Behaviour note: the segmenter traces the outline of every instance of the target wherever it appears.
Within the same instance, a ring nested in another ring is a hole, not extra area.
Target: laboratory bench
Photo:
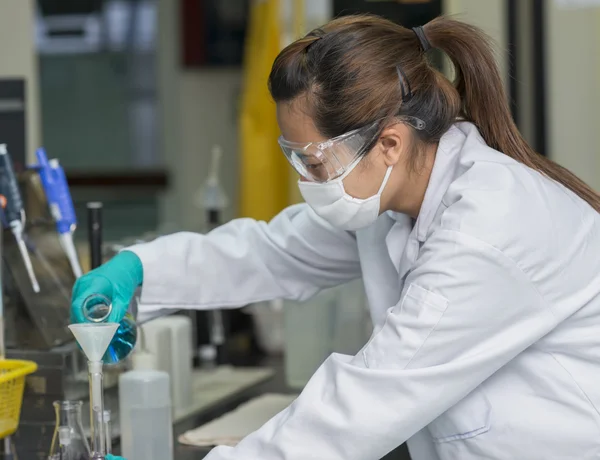
[[[190,416],[175,423],[173,427],[174,445],[174,460],[200,460],[207,456],[211,449],[188,446],[178,442],[179,436],[231,411],[248,400],[266,393],[293,394],[298,392],[291,389],[286,384],[282,360],[270,360],[259,364],[275,369],[275,373],[270,379],[222,400],[209,409]],[[405,445],[391,453],[382,460],[411,460]],[[114,451],[119,453],[119,446],[116,445]]]
[[[221,368],[213,373],[204,371],[194,374],[195,382],[201,385],[193,385],[195,394],[194,402],[187,412],[176,414],[173,429],[174,460],[202,460],[211,449],[194,447],[179,443],[178,438],[183,434],[207,423],[232,411],[247,401],[267,393],[273,393],[293,395],[299,393],[286,385],[283,359],[257,359],[250,360],[246,359],[242,362],[231,362],[236,368]],[[63,389],[64,381],[60,376],[68,372],[57,365],[66,360],[60,355],[47,355],[44,360],[40,358],[38,371],[31,380],[31,387],[40,394],[31,394],[25,398],[21,414],[21,424],[13,439],[24,451],[18,452],[21,459],[44,459],[47,454],[55,425],[55,418],[52,401],[59,399],[81,400],[89,389],[84,371],[71,390]],[[114,414],[118,414],[118,388],[109,384],[105,389],[105,408],[109,408]],[[406,448],[402,446],[382,460],[410,460]],[[119,454],[119,428],[118,419],[113,421],[113,453]],[[26,354],[14,357],[24,359],[32,359],[37,357]],[[85,401],[82,413],[87,413],[89,409]],[[114,380],[106,373],[104,381]],[[217,376],[220,372],[219,380],[211,380],[211,376]],[[203,376],[201,382],[197,379],[199,375]],[[0,451],[0,460],[4,457]]]

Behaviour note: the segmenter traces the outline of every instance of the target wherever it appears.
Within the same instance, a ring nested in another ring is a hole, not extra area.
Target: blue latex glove
[[[95,294],[102,294],[112,301],[112,309],[108,318],[108,322],[120,322],[126,314],[128,307],[137,287],[141,285],[143,280],[143,269],[141,261],[136,254],[130,251],[122,251],[106,263],[86,274],[77,280],[73,289],[71,304],[71,322],[76,323],[86,322],[82,309],[83,303],[88,296]]]
[[[112,454],[108,454],[105,456],[105,460],[126,460],[122,457],[118,456],[113,456]]]

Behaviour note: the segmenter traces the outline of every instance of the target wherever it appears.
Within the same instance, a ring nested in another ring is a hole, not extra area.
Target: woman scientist
[[[306,203],[287,208],[269,223],[240,218],[206,235],[180,233],[130,248],[79,280],[74,289],[72,309],[75,320],[82,321],[81,301],[93,292],[112,295],[115,308],[114,320],[120,320],[137,285],[142,285],[142,303],[148,308],[180,307],[199,309],[240,306],[273,298],[307,299],[321,289],[363,277],[375,330],[368,344],[355,356],[333,354],[319,368],[295,402],[235,447],[216,447],[207,458],[213,460],[377,460],[407,440],[413,460],[600,459],[600,197],[573,174],[536,153],[528,146],[513,123],[488,39],[479,29],[444,17],[412,30],[373,16],[354,16],[337,19],[285,48],[274,62],[268,85],[277,106],[281,149],[301,177],[299,186]],[[426,51],[440,49],[454,62],[457,80],[454,85],[428,63]]]

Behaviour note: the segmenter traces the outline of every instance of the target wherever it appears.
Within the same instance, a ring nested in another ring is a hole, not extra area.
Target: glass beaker
[[[136,308],[136,301],[134,296],[127,313],[121,321],[117,330],[103,358],[104,364],[115,364],[121,361],[129,355],[133,350],[137,341],[137,329],[134,315]],[[106,322],[112,310],[112,304],[109,298],[101,294],[92,294],[85,299],[82,306],[82,311],[84,316],[89,322],[96,323]]]
[[[90,449],[88,441],[84,434],[81,417],[82,405],[82,401],[55,401],[53,404],[55,409],[56,417],[56,424],[48,459],[51,460],[88,460],[90,457]]]

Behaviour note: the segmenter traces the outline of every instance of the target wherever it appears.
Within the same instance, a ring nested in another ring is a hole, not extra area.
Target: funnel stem
[[[106,436],[104,432],[104,418],[103,395],[103,383],[102,362],[88,361],[90,392],[90,414],[91,444],[92,458],[104,458],[106,451]]]

